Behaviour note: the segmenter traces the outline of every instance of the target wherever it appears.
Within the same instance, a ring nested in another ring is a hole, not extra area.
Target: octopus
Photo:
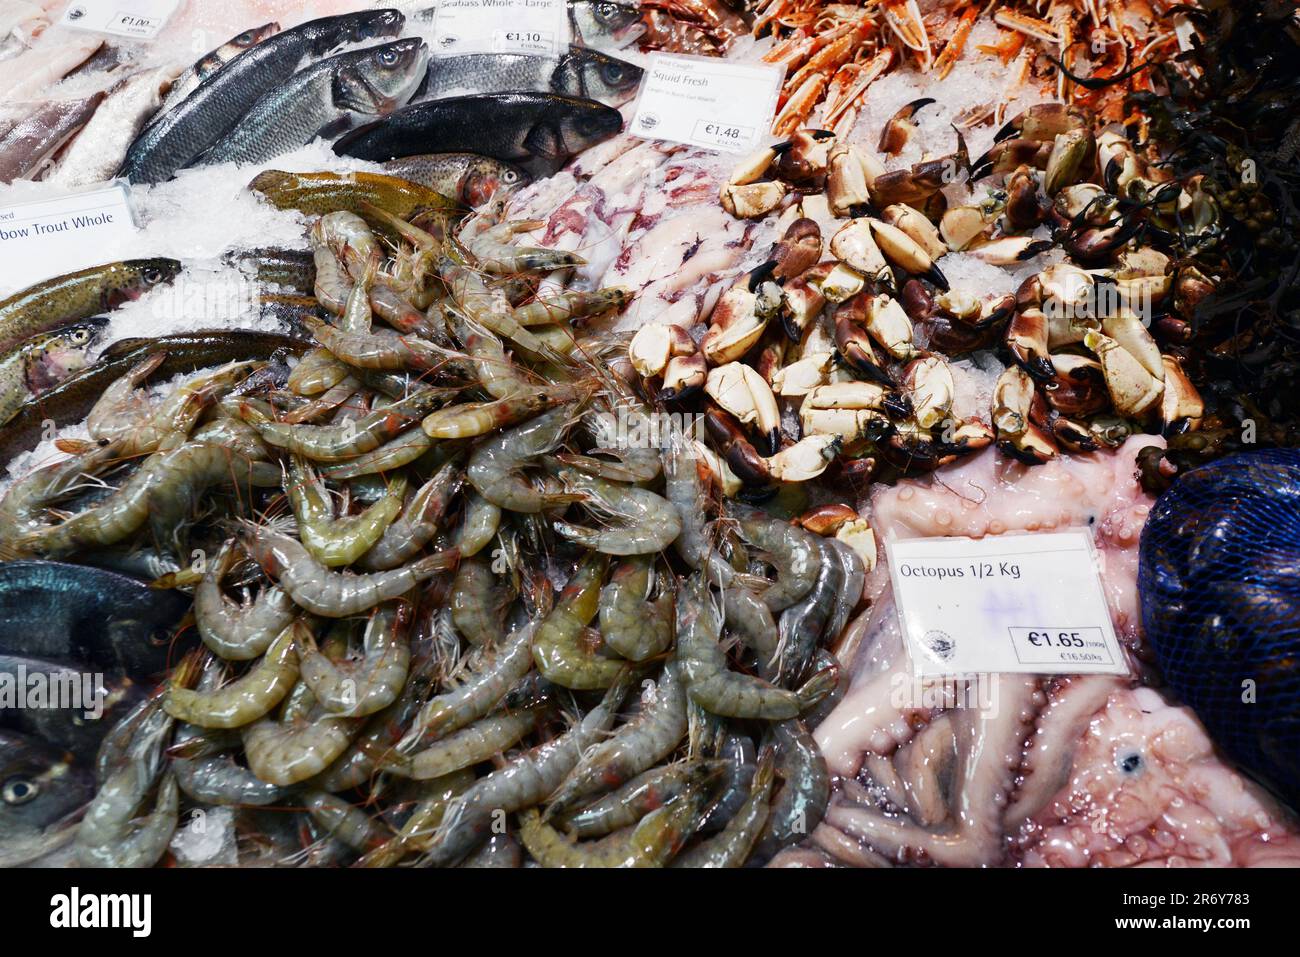
[[[989,536],[1089,527],[1102,560],[1101,577],[1113,625],[1127,657],[1130,675],[1058,676],[1007,674],[980,676],[978,694],[951,679],[915,679],[883,560],[867,581],[869,608],[846,631],[835,651],[851,676],[847,693],[813,732],[835,782],[826,816],[804,844],[779,854],[771,865],[793,867],[930,865],[947,866],[1294,866],[1300,862],[1300,829],[1289,811],[1220,756],[1196,715],[1161,688],[1141,638],[1136,581],[1139,536],[1152,502],[1136,480],[1135,455],[1159,439],[1141,436],[1112,451],[1059,459],[1031,469],[999,458],[990,450],[919,479],[876,488],[869,503],[876,534],[886,541],[928,536]]]

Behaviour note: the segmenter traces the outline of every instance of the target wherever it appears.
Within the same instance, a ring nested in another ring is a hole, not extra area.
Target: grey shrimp
[[[673,641],[675,583],[668,572],[658,574],[658,596],[649,602],[650,590],[656,579],[653,559],[643,556],[634,556],[618,564],[600,593],[599,606],[600,630],[609,648],[626,659],[639,662],[663,653]]]
[[[197,743],[202,731],[197,726],[185,724],[177,730],[170,754],[172,771],[182,792],[198,803],[225,806],[262,806],[278,802],[288,794],[287,790],[261,781],[248,769],[238,764],[233,756],[224,750],[187,757],[177,756],[177,752],[188,742]],[[218,659],[212,657],[206,665],[197,690],[201,692],[215,690],[222,670]]]
[[[453,580],[449,601],[452,621],[457,631],[474,646],[491,647],[501,640],[505,632],[504,614],[507,602],[506,596],[501,593],[499,578],[492,570],[488,562],[480,558],[470,558],[462,561]]]
[[[401,511],[407,484],[404,476],[391,476],[387,482],[385,494],[359,514],[336,517],[333,497],[313,467],[299,456],[290,456],[287,492],[297,521],[299,537],[303,545],[314,558],[326,567],[333,568],[350,565],[372,548]]]
[[[465,792],[452,801],[423,859],[423,863],[433,866],[448,866],[462,859],[488,836],[496,813],[506,814],[538,804],[554,791],[571,771],[587,748],[599,741],[614,721],[619,706],[632,684],[633,678],[629,675],[609,689],[600,703],[590,711],[569,731],[513,758],[504,767],[477,781]]]
[[[642,706],[636,716],[621,726],[613,735],[584,754],[580,762],[550,801],[545,816],[565,815],[587,796],[619,786],[657,763],[673,751],[687,734],[686,691],[675,662],[670,660],[664,666],[656,686],[642,694]]]
[[[354,458],[374,450],[412,427],[439,404],[441,398],[435,390],[423,389],[380,409],[374,410],[355,420],[346,417],[342,422],[326,425],[294,424],[274,421],[250,402],[240,403],[240,415],[253,426],[267,443],[319,462],[338,462]]]
[[[586,547],[608,554],[624,556],[658,553],[672,543],[681,531],[682,523],[673,505],[661,496],[639,486],[618,484],[583,472],[575,468],[564,466],[556,469],[566,488],[582,494],[589,507],[595,507],[627,523],[597,530],[563,521],[555,521],[554,528],[557,533]]]
[[[800,720],[770,724],[767,734],[771,744],[775,747],[776,770],[783,783],[771,807],[771,812],[759,844],[758,853],[766,857],[809,836],[821,821],[830,798],[831,782],[826,762],[815,742]]]
[[[380,711],[396,701],[407,679],[411,655],[406,633],[411,608],[405,602],[391,601],[379,605],[371,613],[363,640],[363,659],[350,666],[335,663],[319,650],[310,631],[302,637],[301,666],[302,679],[312,691],[320,707],[333,714],[361,717]]]
[[[751,789],[747,799],[720,834],[706,840],[673,862],[673,867],[698,868],[739,868],[745,863],[757,842],[768,819],[770,810],[769,804],[774,780],[774,758],[770,749],[761,756],[752,781]]]
[[[271,644],[293,621],[297,609],[282,589],[273,585],[264,588],[252,602],[238,605],[223,593],[220,582],[233,565],[235,557],[233,542],[227,542],[218,556],[210,561],[199,584],[195,587],[193,612],[198,632],[205,645],[223,659],[233,661],[253,660],[264,654]]]
[[[726,655],[720,644],[722,619],[702,579],[693,579],[678,592],[677,652],[692,700],[713,714],[725,717],[776,720],[792,718],[817,702],[834,688],[838,673],[832,669],[817,674],[797,692],[774,686],[759,678],[728,670]]]
[[[756,509],[744,506],[736,506],[740,529],[746,540],[764,550],[767,558],[777,568],[777,581],[764,590],[760,596],[773,612],[781,611],[805,596],[813,587],[821,564],[820,553],[812,534],[795,525],[769,516]]]
[[[272,576],[298,606],[314,614],[332,618],[347,617],[365,612],[384,601],[402,596],[440,571],[455,565],[460,554],[454,549],[439,552],[393,570],[362,574],[332,571],[316,561],[296,539],[267,527],[245,522],[241,530],[241,538],[248,554]]]
[[[432,541],[451,501],[462,486],[464,475],[459,456],[455,456],[441,467],[430,480],[418,489],[405,505],[401,513],[385,530],[382,536],[359,561],[360,567],[372,571],[383,571],[397,568],[406,562]],[[468,556],[474,553],[461,548],[461,555]]]
[[[241,677],[222,687],[204,691],[181,687],[174,681],[169,685],[163,704],[167,713],[187,723],[206,728],[232,729],[244,726],[268,713],[283,700],[297,682],[299,675],[299,659],[297,644],[310,634],[304,623],[295,621],[278,636],[262,658]]]
[[[485,761],[513,746],[536,727],[539,719],[550,707],[544,702],[527,708],[490,715],[442,738],[423,750],[410,755],[393,755],[383,762],[384,769],[401,776],[419,780],[430,780]]]
[[[104,782],[87,809],[74,838],[77,857],[83,867],[151,867],[164,852],[178,823],[179,791],[174,775],[165,772],[158,786],[153,809],[142,821],[133,820],[163,769],[163,748],[175,722],[162,710],[160,699],[154,698],[136,728],[124,756],[126,760]]]
[[[583,497],[567,493],[549,494],[536,490],[522,471],[537,457],[556,448],[570,423],[571,413],[567,407],[558,407],[486,440],[476,447],[468,460],[467,480],[482,497],[503,509],[516,512],[535,513],[554,506],[567,505]]]
[[[811,666],[821,637],[834,611],[844,585],[844,573],[839,554],[826,538],[810,535],[811,542],[820,555],[819,565],[813,587],[802,599],[782,611],[779,620],[780,641],[775,672],[778,683],[788,685],[803,679]]]
[[[706,572],[709,581],[722,585],[729,585],[734,577],[734,570],[724,556],[713,547],[708,531],[705,484],[699,473],[700,458],[683,438],[677,437],[672,440],[663,454],[665,481],[665,496],[677,512],[681,529],[673,544],[680,557],[693,569]]]

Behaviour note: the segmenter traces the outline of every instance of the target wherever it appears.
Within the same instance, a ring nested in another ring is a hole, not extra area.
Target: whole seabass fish
[[[176,106],[204,80],[241,54],[267,38],[279,32],[279,23],[272,22],[244,31],[205,55],[179,75],[160,105],[160,113],[166,112]]]
[[[64,425],[82,421],[106,389],[139,362],[156,352],[165,352],[166,357],[154,373],[159,382],[180,374],[229,362],[267,358],[281,349],[298,355],[311,346],[310,342],[285,335],[241,330],[214,330],[179,334],[143,340],[123,340],[110,345],[96,362],[44,393],[38,401],[26,403],[19,412],[0,432],[0,465],[10,462],[17,454],[35,448],[41,441],[46,421]]]
[[[32,113],[9,129],[0,139],[0,182],[8,183],[36,172],[48,158],[89,121],[106,95],[101,91],[83,99],[68,101],[54,101],[43,104]]]
[[[280,87],[263,97],[236,126],[199,160],[204,166],[224,162],[261,163],[304,145],[318,136],[331,137],[354,127],[358,121],[386,115],[406,103],[423,79],[429,51],[421,39],[409,38],[365,49],[339,54],[310,64]]]
[[[176,171],[187,166],[228,132],[263,96],[285,83],[298,69],[304,60],[317,58],[346,43],[398,35],[405,19],[397,10],[381,9],[313,20],[256,44],[206,79],[176,107],[150,126],[132,144],[118,173],[134,182],[157,182],[170,178]]]
[[[549,175],[559,169],[569,157],[617,134],[623,125],[619,111],[591,101],[551,94],[525,92],[458,97],[409,105],[386,118],[356,129],[335,143],[335,153],[379,162],[430,152],[472,152],[515,163],[534,174]]]
[[[136,299],[154,287],[171,281],[180,271],[182,264],[172,259],[155,258],[124,261],[95,266],[43,281],[0,300],[0,349],[7,348],[34,335],[111,310],[125,302]]]
[[[639,67],[597,51],[575,46],[561,57],[544,57],[519,54],[472,54],[430,60],[427,83],[417,100],[436,100],[458,95],[518,91],[552,92],[595,100],[612,107],[620,106],[634,96],[643,72]]]
[[[469,207],[479,207],[490,200],[498,193],[506,193],[521,188],[531,182],[531,178],[526,171],[508,162],[467,152],[451,152],[416,155],[394,160],[384,164],[386,171],[392,175],[430,188]]]
[[[105,317],[96,318],[36,336],[0,353],[0,427],[8,422],[25,402],[44,393],[87,365],[88,352],[96,343],[107,321]]]
[[[609,51],[617,51],[628,47],[647,31],[639,6],[605,0],[571,0],[567,5],[574,42],[592,48]]]
[[[145,123],[158,110],[162,92],[167,89],[172,78],[171,68],[159,68],[141,72],[125,79],[110,91],[91,119],[68,147],[55,170],[47,179],[63,187],[74,188],[108,181],[120,164],[127,148]]]
[[[0,840],[0,867],[12,867],[33,862],[56,850],[74,835],[75,828],[59,826],[94,795],[95,783],[91,768],[74,765],[69,756],[29,736],[0,730]]]

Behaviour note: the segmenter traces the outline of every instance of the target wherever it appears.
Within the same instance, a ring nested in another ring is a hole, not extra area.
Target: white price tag
[[[445,57],[479,53],[521,53],[549,56],[567,52],[569,45],[569,23],[565,0],[439,0],[434,13],[433,26],[434,40],[431,46],[434,57]]]
[[[180,4],[180,0],[73,0],[64,12],[61,24],[83,30],[139,39],[153,39],[159,32]]]
[[[908,640],[916,674],[945,675],[1006,672],[1053,674],[1126,674],[1128,670],[1113,629],[1100,579],[1098,558],[1087,530],[1056,533],[997,536],[977,540],[965,538],[925,538],[886,543],[889,563],[902,631]]]
[[[728,152],[745,153],[755,149],[769,133],[784,75],[784,67],[734,63],[715,58],[662,54],[651,55],[629,129],[636,136],[682,143]]]
[[[65,263],[87,264],[106,261],[114,257],[103,252],[119,246],[136,228],[127,185],[119,183],[107,187],[46,200],[0,207],[0,260],[5,263],[4,276],[18,279],[17,289],[67,271]],[[0,287],[0,297],[15,290]]]

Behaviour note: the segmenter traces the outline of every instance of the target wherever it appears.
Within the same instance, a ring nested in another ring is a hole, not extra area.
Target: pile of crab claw
[[[698,338],[679,325],[644,326],[629,344],[630,359],[652,395],[672,407],[702,408],[712,446],[735,481],[752,489],[811,478],[838,460],[841,471],[869,477],[883,462],[900,471],[925,471],[989,445],[1022,463],[1043,463],[1060,454],[1116,447],[1134,433],[1172,434],[1198,428],[1205,406],[1182,365],[1188,311],[1214,287],[1211,279],[1139,240],[1176,229],[1213,229],[1216,207],[1195,182],[1174,182],[1118,128],[1095,130],[1087,112],[1060,104],[1040,104],[1009,123],[986,155],[971,163],[959,132],[957,152],[887,172],[877,153],[823,130],[804,130],[741,161],[721,191],[722,207],[738,218],[776,217],[780,238],[767,261],[724,292]],[[1054,261],[1024,280],[1015,294],[997,295],[955,287],[944,275],[942,257],[954,252],[1018,270],[1051,250]],[[952,358],[998,348],[1008,365],[996,382],[987,416],[955,411]],[[881,133],[879,153],[897,153],[915,132],[916,101],[896,114]]]

